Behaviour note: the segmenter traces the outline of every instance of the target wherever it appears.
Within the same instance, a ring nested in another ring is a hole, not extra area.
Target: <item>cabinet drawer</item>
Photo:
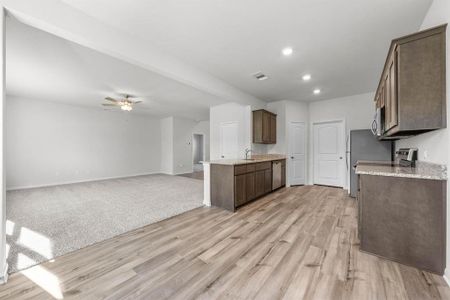
[[[281,163],[281,166],[285,166],[286,164],[286,160],[284,159],[282,160],[276,160],[272,162],[275,163]]]
[[[247,165],[238,165],[234,167],[234,173],[235,175],[239,175],[247,173]]]
[[[257,171],[262,170],[271,169],[271,162],[264,162],[260,163],[256,163],[255,166],[255,170]]]
[[[236,165],[234,168],[234,173],[235,175],[239,175],[248,173],[255,172],[255,164],[245,164],[243,165]]]
[[[246,165],[246,168],[247,172],[255,172],[255,164],[250,164]]]

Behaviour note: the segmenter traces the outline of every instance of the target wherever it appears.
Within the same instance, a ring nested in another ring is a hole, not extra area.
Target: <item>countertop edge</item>
[[[389,177],[406,178],[417,179],[432,180],[436,180],[445,181],[448,179],[445,177],[431,176],[411,174],[401,174],[385,172],[376,172],[364,171],[360,171],[355,173],[358,175],[362,175],[381,176]]]
[[[249,160],[247,161],[243,159],[230,160],[226,160],[220,161],[221,160],[207,161],[203,162],[203,164],[207,164],[214,165],[212,164],[220,165],[224,165],[233,166],[240,165],[253,164],[265,162],[270,162],[280,160],[286,160],[286,156],[282,155],[278,156],[264,158],[260,158],[262,159],[257,158],[253,160]]]
[[[393,165],[388,162],[377,162],[361,161],[357,163],[355,173],[358,175],[364,175],[381,176],[392,177],[431,180],[447,181],[447,170],[445,165],[428,162],[418,161],[416,167],[411,168],[409,167],[404,167],[396,165]],[[361,168],[365,168],[362,171]]]

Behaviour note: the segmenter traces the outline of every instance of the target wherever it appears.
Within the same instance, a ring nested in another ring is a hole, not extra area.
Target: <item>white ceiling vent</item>
[[[256,79],[261,81],[264,80],[268,79],[268,76],[262,73],[263,72],[258,72],[254,74],[253,73],[253,77],[257,78]]]

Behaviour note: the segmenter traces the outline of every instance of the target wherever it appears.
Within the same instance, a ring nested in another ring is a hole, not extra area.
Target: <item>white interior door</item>
[[[313,132],[314,180],[314,184],[318,184],[325,185],[343,187],[344,183],[345,170],[344,165],[345,146],[344,133],[344,126],[343,121],[334,121],[336,122],[317,123],[313,125]]]
[[[305,184],[306,165],[305,163],[306,159],[305,155],[306,149],[305,145],[306,140],[305,131],[305,124],[301,122],[291,122],[289,129],[289,157],[288,161],[289,179],[289,185],[301,185]]]
[[[226,159],[234,159],[238,157],[238,122],[227,122],[225,123],[221,123],[220,128],[220,148],[221,158]]]

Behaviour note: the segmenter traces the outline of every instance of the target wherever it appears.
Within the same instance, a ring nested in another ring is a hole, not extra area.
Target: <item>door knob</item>
[[[294,156],[291,156],[291,159],[294,159]]]
[[[339,159],[343,159],[343,157],[339,157]]]

